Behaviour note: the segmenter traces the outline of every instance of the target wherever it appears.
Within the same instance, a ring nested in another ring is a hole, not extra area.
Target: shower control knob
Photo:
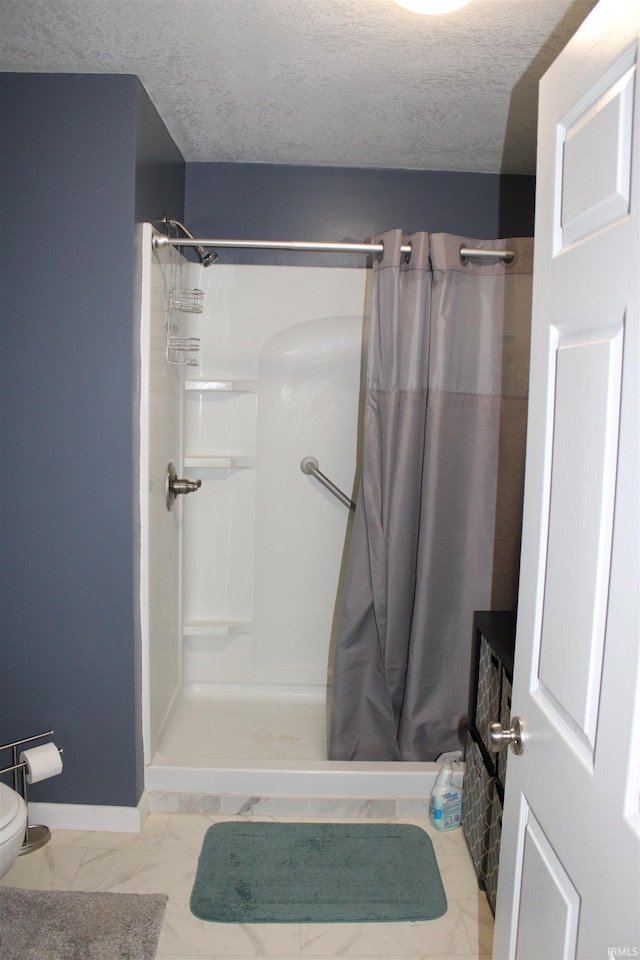
[[[166,481],[166,502],[168,511],[172,510],[173,506],[178,495],[184,495],[197,491],[201,486],[201,480],[192,481],[178,478],[173,463],[169,463],[167,470]]]
[[[186,494],[193,492],[201,487],[201,480],[191,481],[184,479],[176,479],[171,483],[170,487],[175,495]]]

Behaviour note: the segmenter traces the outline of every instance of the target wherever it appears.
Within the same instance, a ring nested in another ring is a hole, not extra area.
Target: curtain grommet
[[[384,259],[384,240],[379,240],[381,247],[382,245],[382,250],[377,252],[376,255],[376,259],[378,263],[382,263]]]
[[[409,264],[411,260],[412,252],[412,245],[411,241],[408,241],[407,245],[410,249],[404,253],[404,262],[405,264]]]

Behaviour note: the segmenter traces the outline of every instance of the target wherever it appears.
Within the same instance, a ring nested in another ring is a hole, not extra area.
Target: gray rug
[[[201,920],[236,923],[346,923],[428,920],[442,916],[447,911],[447,902],[431,841],[425,832],[415,825],[246,822],[219,822],[208,829],[204,841],[191,898],[191,912]]]
[[[63,891],[37,891],[0,887],[0,957],[4,960],[151,960],[155,958],[167,897],[163,894],[133,894]]]

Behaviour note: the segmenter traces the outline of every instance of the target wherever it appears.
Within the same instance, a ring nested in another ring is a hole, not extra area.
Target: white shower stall
[[[344,763],[327,761],[327,727],[331,680],[331,639],[350,518],[349,509],[299,466],[305,457],[316,457],[320,470],[351,498],[355,487],[360,390],[369,270],[362,268],[271,266],[215,264],[206,268],[185,259],[173,246],[152,250],[152,228],[147,223],[140,228],[140,602],[145,785],[155,809],[192,809],[188,797],[231,813],[252,798],[368,798],[427,797],[433,778],[434,764]],[[167,507],[167,467],[173,462],[178,477],[201,483],[195,492],[177,497],[171,511]]]

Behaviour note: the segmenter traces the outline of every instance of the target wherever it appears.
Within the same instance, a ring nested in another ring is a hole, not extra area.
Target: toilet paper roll
[[[24,751],[20,753],[19,761],[26,764],[27,783],[35,783],[60,774],[63,766],[61,756],[55,744],[51,742]]]

